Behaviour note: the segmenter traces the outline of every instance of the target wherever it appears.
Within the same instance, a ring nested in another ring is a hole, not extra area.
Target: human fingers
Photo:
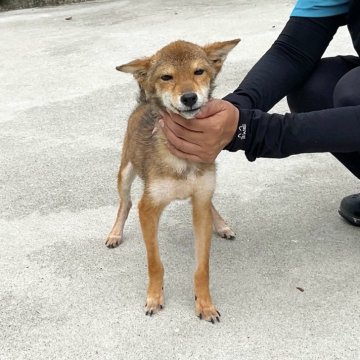
[[[166,122],[176,124],[180,127],[186,129],[194,131],[199,131],[196,124],[192,120],[194,119],[186,119],[179,115],[175,113],[168,111],[170,112],[162,113],[162,117],[165,118]]]
[[[197,144],[190,141],[189,140],[185,133],[190,133],[192,132],[180,127],[176,124],[162,120],[160,120],[159,123],[163,131],[168,142],[174,147],[184,153],[192,154],[196,154],[200,148]]]
[[[224,103],[224,100],[216,99],[212,99],[209,101],[203,106],[202,107],[200,111],[196,116],[197,119],[201,119],[210,117],[215,115],[220,112],[224,111],[226,108],[227,103]]]
[[[191,161],[196,162],[203,162],[202,158],[195,154],[190,154],[182,151],[178,149],[169,142],[168,141],[167,146],[168,148],[171,153],[176,156],[182,159]]]
[[[162,128],[167,138],[172,135],[174,135],[178,138],[180,138],[188,142],[195,144],[199,144],[201,141],[202,136],[201,138],[202,133],[201,132],[192,130],[182,126],[177,123],[178,122],[173,121],[171,117],[164,116],[159,122],[159,124]]]

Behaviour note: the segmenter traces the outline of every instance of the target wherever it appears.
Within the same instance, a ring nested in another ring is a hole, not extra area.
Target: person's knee
[[[325,109],[333,107],[333,90],[338,81],[345,72],[343,69],[342,59],[335,57],[327,58],[322,59],[306,81],[299,87],[288,94],[287,99],[288,105],[291,112],[306,112]]]
[[[301,100],[302,98],[300,94],[298,93],[301,91],[294,91],[288,95],[286,99],[287,99],[288,106],[291,112],[301,112],[302,104]]]
[[[315,110],[317,105],[316,102],[316,98],[320,103],[319,98],[319,93],[321,90],[318,85],[317,81],[310,80],[297,89],[288,94],[287,101],[289,108],[291,112],[304,112],[311,111]]]
[[[333,99],[334,107],[338,107],[353,106],[360,105],[360,91],[356,90],[360,88],[360,67],[357,67],[346,74],[340,79],[336,86],[334,90],[334,95]]]

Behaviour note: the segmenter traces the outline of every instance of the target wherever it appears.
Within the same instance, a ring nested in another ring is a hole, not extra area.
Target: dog
[[[214,81],[228,54],[238,44],[240,39],[218,42],[203,46],[180,40],[171,43],[159,50],[152,56],[135,60],[115,68],[119,71],[132,74],[139,85],[139,104],[130,116],[123,144],[120,169],[118,175],[118,188],[120,203],[116,220],[106,242],[106,246],[110,248],[117,247],[123,240],[124,225],[132,205],[130,193],[132,182],[137,175],[144,181],[144,190],[138,206],[141,228],[147,252],[148,270],[148,283],[145,314],[151,316],[164,307],[164,293],[163,288],[164,268],[159,255],[157,236],[160,216],[165,207],[172,201],[178,199],[191,199],[197,266],[194,276],[195,304],[195,312],[198,317],[214,323],[219,320],[220,314],[212,303],[209,288],[209,257],[212,234],[212,226],[221,237],[232,239],[235,235],[213,206],[212,199],[215,187],[215,164],[204,164],[183,160],[171,154],[166,145],[166,138],[157,123],[163,112],[168,111],[176,113],[187,119],[194,118],[201,108],[211,97],[214,86]]]

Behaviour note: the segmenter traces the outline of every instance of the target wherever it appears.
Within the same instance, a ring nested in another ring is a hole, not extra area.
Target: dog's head
[[[209,99],[214,86],[214,81],[222,66],[229,52],[236,46],[240,39],[235,39],[229,41],[217,42],[202,47],[192,43],[184,41],[177,41],[169,44],[150,57],[135,60],[129,63],[116,67],[117,70],[132,74],[138,82],[140,89],[140,101],[154,103],[158,106],[179,114],[185,118],[189,119],[194,117],[200,110],[200,109]]]

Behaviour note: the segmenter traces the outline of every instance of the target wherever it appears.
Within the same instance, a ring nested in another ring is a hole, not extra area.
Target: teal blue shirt
[[[322,17],[333,16],[347,13],[349,10],[351,0],[298,0],[290,16],[307,17]]]

